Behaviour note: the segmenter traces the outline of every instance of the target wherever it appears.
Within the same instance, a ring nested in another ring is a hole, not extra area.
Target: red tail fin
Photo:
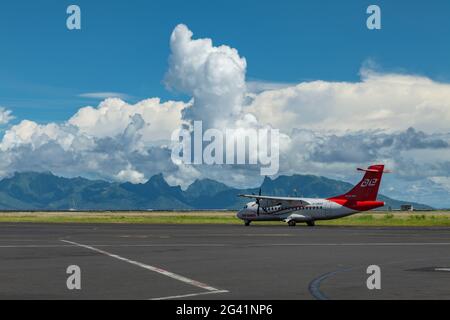
[[[384,171],[384,165],[373,165],[366,169],[357,169],[361,171],[365,171],[365,175],[362,179],[355,187],[345,194],[332,198],[336,199],[343,199],[359,201],[375,201],[377,197],[378,192],[381,181],[382,175]]]

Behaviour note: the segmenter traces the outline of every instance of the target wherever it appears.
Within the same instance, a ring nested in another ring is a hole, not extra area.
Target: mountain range
[[[170,186],[165,180],[161,173],[152,177],[145,183],[139,184],[110,182],[99,180],[91,180],[79,177],[75,178],[58,177],[49,172],[21,172],[0,181],[0,210],[147,210],[151,209],[158,210],[222,209],[238,209],[250,200],[237,197],[241,193],[257,193],[259,188],[241,189],[233,188],[219,182],[210,179],[196,180],[186,190],[182,190],[180,186]],[[328,197],[344,193],[352,188],[351,183],[310,175],[294,175],[290,176],[280,176],[272,180],[266,176],[261,186],[264,195],[311,197]],[[379,200],[386,202],[386,208],[390,207],[396,210],[402,204],[413,204],[416,209],[432,209],[427,205],[392,199],[379,194]]]

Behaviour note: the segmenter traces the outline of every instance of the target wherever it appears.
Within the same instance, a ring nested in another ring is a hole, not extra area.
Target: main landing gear
[[[288,223],[289,226],[294,227],[296,225],[296,221],[294,220],[289,220]],[[315,222],[313,221],[308,221],[306,222],[308,226],[312,227],[315,226]]]

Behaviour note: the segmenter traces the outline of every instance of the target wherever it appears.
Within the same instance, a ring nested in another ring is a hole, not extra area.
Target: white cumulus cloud
[[[12,111],[4,108],[5,107],[0,107],[0,125],[4,125],[9,123],[13,118],[14,120],[14,116],[12,115]]]
[[[149,143],[153,141],[170,139],[171,133],[182,124],[181,110],[186,107],[186,103],[171,101],[161,103],[160,98],[155,98],[143,100],[133,105],[129,104],[118,98],[110,98],[101,102],[98,107],[86,107],[79,109],[77,113],[68,120],[68,123],[78,128],[80,132],[99,138],[115,136],[123,133],[130,124],[135,115],[139,115],[143,122],[137,133],[141,135],[144,142]]]
[[[319,81],[303,82],[297,85],[277,90],[265,91],[255,96],[247,111],[253,113],[263,122],[271,124],[275,127],[288,131],[294,128],[299,128],[326,131],[346,131],[384,129],[392,131],[399,130],[404,130],[411,127],[428,132],[448,131],[450,120],[450,84],[440,83],[423,76],[392,74],[380,74],[370,70],[363,70],[361,82],[335,82]]]
[[[145,176],[144,174],[135,170],[130,167],[127,167],[129,168],[120,171],[116,176],[119,181],[135,183],[143,183],[146,181]]]
[[[194,103],[183,111],[183,118],[187,120],[202,120],[205,127],[221,128],[231,124],[234,119],[240,115],[246,90],[245,82],[246,62],[245,58],[240,57],[237,50],[226,45],[214,46],[211,39],[192,39],[193,33],[185,25],[179,24],[174,30],[170,39],[171,54],[169,60],[169,69],[165,77],[166,83],[169,87],[191,95]]]

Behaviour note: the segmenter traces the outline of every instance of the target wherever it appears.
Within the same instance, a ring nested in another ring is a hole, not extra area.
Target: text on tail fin
[[[380,164],[378,165],[371,165],[366,169],[362,169],[358,168],[359,171],[364,171],[365,174],[361,181],[347,193],[333,198],[338,199],[344,199],[358,201],[375,201],[377,197],[379,188],[381,181],[382,176],[384,172],[384,165]]]

